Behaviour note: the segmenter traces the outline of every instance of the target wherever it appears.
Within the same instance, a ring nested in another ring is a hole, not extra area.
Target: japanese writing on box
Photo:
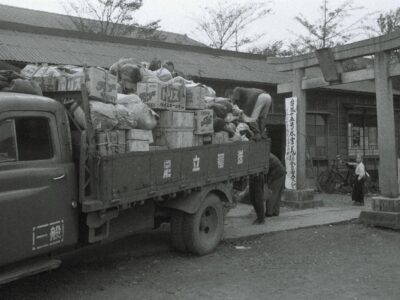
[[[286,150],[285,154],[286,170],[285,187],[288,189],[296,189],[297,169],[297,97],[285,98],[285,103],[286,115],[285,119],[286,131]]]

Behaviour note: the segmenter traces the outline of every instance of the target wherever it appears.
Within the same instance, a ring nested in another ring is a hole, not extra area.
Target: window
[[[348,133],[348,152],[349,156],[354,156],[358,153],[365,155],[379,155],[377,136],[377,119],[376,115],[349,114]]]
[[[17,152],[16,143],[15,128],[13,120],[6,120],[0,123],[0,162],[13,160],[17,160]]]
[[[317,157],[323,158],[327,156],[327,128],[326,123],[325,116],[320,114],[307,114],[306,119],[306,123],[307,141],[309,148],[310,154],[313,158]]]
[[[53,157],[53,148],[49,123],[49,119],[41,117],[20,117],[22,118],[9,119],[0,123],[0,161],[14,160],[25,161],[48,159]]]

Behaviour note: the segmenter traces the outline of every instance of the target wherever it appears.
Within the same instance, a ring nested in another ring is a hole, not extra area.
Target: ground
[[[248,239],[223,242],[213,254],[202,257],[176,253],[168,248],[159,247],[160,252],[151,247],[153,253],[147,253],[146,247],[152,244],[169,245],[165,234],[158,235],[139,241],[132,238],[125,239],[104,247],[92,249],[80,254],[69,257],[61,269],[18,281],[0,288],[0,299],[177,299],[356,299],[400,299],[400,232],[366,227],[356,222],[343,224],[317,227],[268,234]],[[141,254],[131,249],[143,248]]]

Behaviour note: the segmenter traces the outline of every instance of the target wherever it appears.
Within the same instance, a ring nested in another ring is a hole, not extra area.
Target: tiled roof
[[[71,19],[73,17],[66,15],[47,12],[4,5],[0,4],[0,21],[15,22],[27,25],[68,30],[77,30]],[[157,33],[158,38],[166,42],[189,45],[204,46],[203,44],[190,38],[185,35],[159,30]],[[136,38],[135,33],[132,33],[131,37]],[[92,20],[88,20],[89,23]]]
[[[22,30],[20,25],[16,30],[6,29],[5,24],[0,24],[0,60],[11,61],[18,61],[34,63],[66,64],[96,66],[108,67],[122,57],[132,57],[140,61],[149,61],[156,57],[162,60],[170,60],[174,62],[176,68],[188,75],[214,79],[254,82],[270,84],[275,84],[289,81],[285,74],[275,71],[274,66],[267,64],[266,58],[262,56],[208,48],[204,47],[188,46],[149,41],[144,42],[139,40],[124,38],[114,38],[95,36],[83,35],[69,31],[53,29],[46,31],[45,29],[26,27],[26,31]]]

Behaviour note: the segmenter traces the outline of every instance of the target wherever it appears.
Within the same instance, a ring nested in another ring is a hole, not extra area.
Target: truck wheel
[[[183,231],[184,241],[188,251],[198,255],[204,255],[213,251],[219,243],[221,239],[223,231],[224,222],[223,207],[221,201],[217,195],[210,193],[206,197],[197,212],[193,214],[184,214]]]
[[[174,209],[171,215],[170,226],[170,238],[173,248],[178,251],[182,252],[186,252],[187,250],[186,246],[184,242],[183,231],[183,225],[184,213],[180,211]]]

